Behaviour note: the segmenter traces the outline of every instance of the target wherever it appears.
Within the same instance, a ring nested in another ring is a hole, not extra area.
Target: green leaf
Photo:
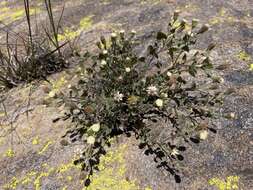
[[[197,72],[196,68],[194,64],[193,63],[190,67],[189,65],[189,73],[193,76],[195,77],[197,73]]]
[[[167,35],[164,33],[160,31],[157,33],[157,38],[156,36],[157,40],[167,39]]]

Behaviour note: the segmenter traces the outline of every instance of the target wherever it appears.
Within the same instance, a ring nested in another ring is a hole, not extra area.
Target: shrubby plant
[[[81,163],[87,175],[86,186],[90,182],[89,178],[99,162],[100,156],[105,153],[113,137],[121,135],[134,135],[140,142],[139,148],[146,148],[145,154],[153,154],[158,165],[173,174],[178,183],[180,180],[178,163],[184,159],[182,154],[190,143],[198,143],[208,137],[209,132],[217,132],[213,128],[212,119],[216,117],[217,105],[221,104],[223,95],[219,90],[219,83],[223,82],[222,78],[214,74],[213,67],[209,55],[210,51],[214,48],[214,44],[210,44],[206,49],[200,50],[193,49],[199,36],[209,30],[207,25],[198,26],[198,21],[193,19],[190,25],[190,30],[186,31],[187,21],[179,19],[179,13],[175,12],[169,24],[166,32],[159,31],[149,46],[145,56],[139,56],[135,48],[141,46],[137,39],[135,30],[128,33],[121,31],[117,33],[112,33],[109,41],[102,36],[98,43],[99,53],[95,55],[85,53],[85,65],[80,70],[80,79],[77,85],[71,87],[69,96],[62,98],[69,109],[66,117],[71,119],[75,126],[66,133],[74,141],[82,141],[85,145],[79,160],[75,163]]]
[[[61,18],[59,19],[58,24],[56,24],[53,16],[52,9],[51,0],[44,0],[49,19],[49,27],[43,27],[44,30],[42,34],[36,33],[32,31],[31,17],[30,12],[30,0],[24,0],[24,7],[26,15],[26,19],[28,27],[28,35],[24,36],[18,35],[15,38],[16,43],[12,44],[9,40],[10,33],[11,32],[7,31],[6,43],[6,49],[0,49],[0,89],[9,89],[16,86],[21,83],[28,83],[36,79],[43,80],[49,75],[58,71],[60,71],[67,66],[67,61],[66,63],[65,58],[61,52],[62,47],[67,43],[61,45],[59,44],[58,35],[59,25]]]

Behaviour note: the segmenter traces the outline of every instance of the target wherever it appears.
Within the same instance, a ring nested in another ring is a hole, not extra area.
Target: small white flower
[[[72,86],[70,83],[68,86],[69,89],[73,87]]]
[[[162,107],[163,105],[163,100],[161,99],[157,99],[155,102],[156,106],[158,107]]]
[[[224,83],[224,81],[225,81],[223,77],[220,77],[219,80],[220,83]]]
[[[123,80],[123,78],[124,77],[120,76],[118,78],[119,81]]]
[[[206,130],[202,130],[199,135],[199,137],[202,141],[203,140],[207,139],[208,135],[208,131]]]
[[[118,37],[117,36],[117,34],[115,33],[111,33],[111,37],[114,38]]]
[[[168,94],[166,93],[161,93],[161,97],[166,98],[168,98]]]
[[[147,91],[148,95],[149,95],[153,96],[158,95],[158,88],[155,86],[149,86],[146,91]]]
[[[102,60],[100,64],[103,66],[104,66],[108,63],[104,60]]]
[[[125,33],[125,30],[122,30],[118,33],[123,34]]]
[[[168,77],[171,77],[172,75],[172,73],[168,71],[167,74]]]
[[[80,156],[82,153],[82,149],[80,148],[76,148],[74,151],[75,154]]]
[[[102,54],[103,52],[103,55],[107,55],[108,53],[108,51],[107,50],[103,50]]]
[[[125,70],[128,74],[131,70],[128,66],[126,69],[125,67]]]
[[[233,119],[235,118],[235,113],[230,113],[230,118]]]
[[[131,59],[128,57],[126,57],[126,61],[130,61]]]
[[[114,100],[118,102],[122,101],[124,96],[122,93],[118,92],[116,92],[114,96]]]
[[[95,142],[95,137],[91,136],[90,135],[87,139],[87,143],[90,144],[94,144]]]
[[[97,132],[100,130],[100,123],[95,123],[97,124],[93,124],[90,128],[92,131]]]
[[[174,148],[173,147],[171,154],[171,155],[175,156],[180,154],[179,153],[178,149]]]
[[[135,35],[136,33],[136,31],[135,30],[131,30],[131,34]]]

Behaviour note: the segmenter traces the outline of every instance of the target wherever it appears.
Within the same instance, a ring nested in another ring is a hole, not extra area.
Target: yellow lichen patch
[[[4,7],[0,8],[1,13],[0,14],[0,21],[5,22],[7,24],[13,22],[22,18],[25,16],[25,10],[23,8],[11,9],[7,7]],[[30,9],[30,15],[32,15],[39,12],[41,11],[39,9],[31,8]]]
[[[222,7],[219,12],[219,15],[222,17],[224,17],[227,11],[226,10],[224,7]]]
[[[53,142],[52,141],[48,141],[38,153],[39,154],[43,154],[45,151],[46,153],[46,151],[51,144],[53,144]]]
[[[218,17],[213,17],[215,18],[211,18],[209,21],[209,24],[214,25],[224,22],[222,21],[224,20]]]
[[[19,184],[20,180],[19,180],[15,177],[13,177],[10,183],[3,186],[5,187],[2,188],[7,189],[16,189],[18,184]]]
[[[121,145],[117,150],[113,151],[109,151],[106,155],[101,157],[100,163],[98,167],[99,168],[99,172],[94,174],[91,179],[92,182],[91,185],[86,188],[82,189],[85,190],[93,190],[97,189],[110,190],[119,190],[117,189],[126,190],[140,190],[139,186],[136,185],[135,181],[129,181],[125,179],[126,167],[126,162],[124,156],[125,153],[127,149],[127,145]]]
[[[54,170],[54,168],[49,168],[51,169],[47,172],[43,172],[38,175],[40,176],[37,176],[34,182],[35,190],[40,190],[41,188],[40,189],[41,185],[41,178],[46,177],[48,177]]]
[[[39,143],[39,137],[38,136],[36,137],[32,140],[32,144],[34,145],[38,145]]]
[[[240,51],[242,52],[239,52],[237,56],[240,60],[245,61],[250,61],[251,60],[251,56],[244,51]]]
[[[73,179],[73,177],[72,176],[68,176],[65,178],[69,181],[72,181]]]
[[[63,34],[59,34],[58,36],[58,40],[61,41],[67,40],[71,40],[80,35],[80,31],[79,30],[77,31],[72,30],[68,28],[65,29]]]
[[[238,22],[238,21],[239,20],[234,17],[230,15],[229,14],[227,10],[223,7],[222,7],[217,14],[218,15],[213,17],[209,20],[209,24],[212,25],[221,24],[225,22],[231,23]]]
[[[87,30],[88,29],[92,26],[93,22],[92,17],[94,16],[92,15],[84,17],[80,21],[79,26],[77,30],[75,30],[68,28],[65,29],[63,34],[59,34],[58,36],[58,40],[61,41],[67,40],[71,40],[75,38],[80,35],[83,30]]]
[[[222,180],[218,178],[213,178],[209,180],[209,184],[217,187],[218,189],[219,190],[235,190],[239,189],[239,177],[237,176],[228,176],[225,181]]]
[[[15,153],[13,149],[9,148],[5,153],[5,157],[10,157],[8,158],[14,157]]]
[[[62,76],[59,80],[53,81],[51,81],[52,87],[46,98],[46,99],[53,98],[55,97],[58,92],[60,92],[61,88],[62,89],[65,85],[66,87],[67,81],[65,77],[64,75],[63,78]]]
[[[182,12],[187,12],[185,13],[190,12],[195,12],[199,10],[201,8],[196,4],[192,3],[188,3],[190,4],[187,4],[177,7],[177,10],[180,10]]]
[[[89,29],[92,25],[93,21],[92,20],[93,15],[89,16],[88,16],[81,19],[80,24],[80,28],[84,30],[87,29]]]
[[[30,183],[31,181],[32,183],[32,181],[31,177],[36,175],[38,173],[36,172],[32,171],[26,175],[21,181],[22,186],[23,185],[26,185]]]
[[[69,170],[75,166],[72,162],[67,164],[62,164],[57,170],[58,173],[63,173]]]
[[[253,62],[251,65],[250,63],[249,70],[252,71],[253,71]],[[0,144],[1,144],[1,143],[0,142]]]
[[[69,171],[73,171],[73,169],[80,171],[80,165],[74,165],[74,163],[73,163],[75,159],[74,159],[69,162],[69,163],[54,167],[50,167],[47,163],[42,164],[40,167],[41,167],[43,171],[38,172],[32,171],[29,172],[22,177],[18,179],[17,177],[13,177],[9,183],[4,185],[4,189],[8,190],[12,189],[16,189],[17,187],[22,186],[25,190],[26,188],[25,187],[32,185],[34,185],[34,190],[41,190],[42,178],[46,178],[49,176],[55,176],[55,177],[60,174],[62,175],[57,177],[59,178],[57,179],[67,179],[63,182],[69,183],[73,181],[73,177],[69,175],[66,175],[66,172]]]

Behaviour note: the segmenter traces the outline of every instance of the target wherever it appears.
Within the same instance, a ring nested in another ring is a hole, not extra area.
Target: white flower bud
[[[147,91],[148,95],[154,96],[158,95],[158,88],[155,86],[149,86],[146,91]]]
[[[164,98],[168,98],[168,94],[166,93],[161,93],[161,97]]]
[[[91,136],[90,135],[87,139],[87,143],[92,145],[93,144],[95,143],[95,137]]]
[[[117,36],[117,34],[115,33],[111,33],[111,37],[115,39]]]
[[[125,30],[122,30],[119,32],[121,35],[125,33]]]
[[[235,118],[235,113],[230,113],[230,118],[233,119]]]
[[[102,60],[100,64],[103,66],[107,64],[108,63],[104,60]]]
[[[171,77],[172,75],[172,73],[168,71],[167,74],[168,77]]]
[[[114,98],[115,101],[119,102],[123,100],[124,95],[118,91],[118,92],[115,93]]]
[[[128,74],[131,70],[128,66],[126,69],[125,67],[125,70]]]
[[[131,30],[131,34],[134,35],[136,34],[136,31],[135,30]]]
[[[171,154],[171,155],[175,156],[180,154],[179,153],[178,149],[174,148],[173,147]]]
[[[108,53],[108,51],[107,50],[103,50],[102,54],[103,52],[103,55],[107,55]]]
[[[159,107],[163,107],[163,100],[161,99],[157,99],[155,102],[156,106]]]
[[[90,128],[92,131],[97,132],[100,130],[100,123],[95,123],[97,124],[93,124]]]

